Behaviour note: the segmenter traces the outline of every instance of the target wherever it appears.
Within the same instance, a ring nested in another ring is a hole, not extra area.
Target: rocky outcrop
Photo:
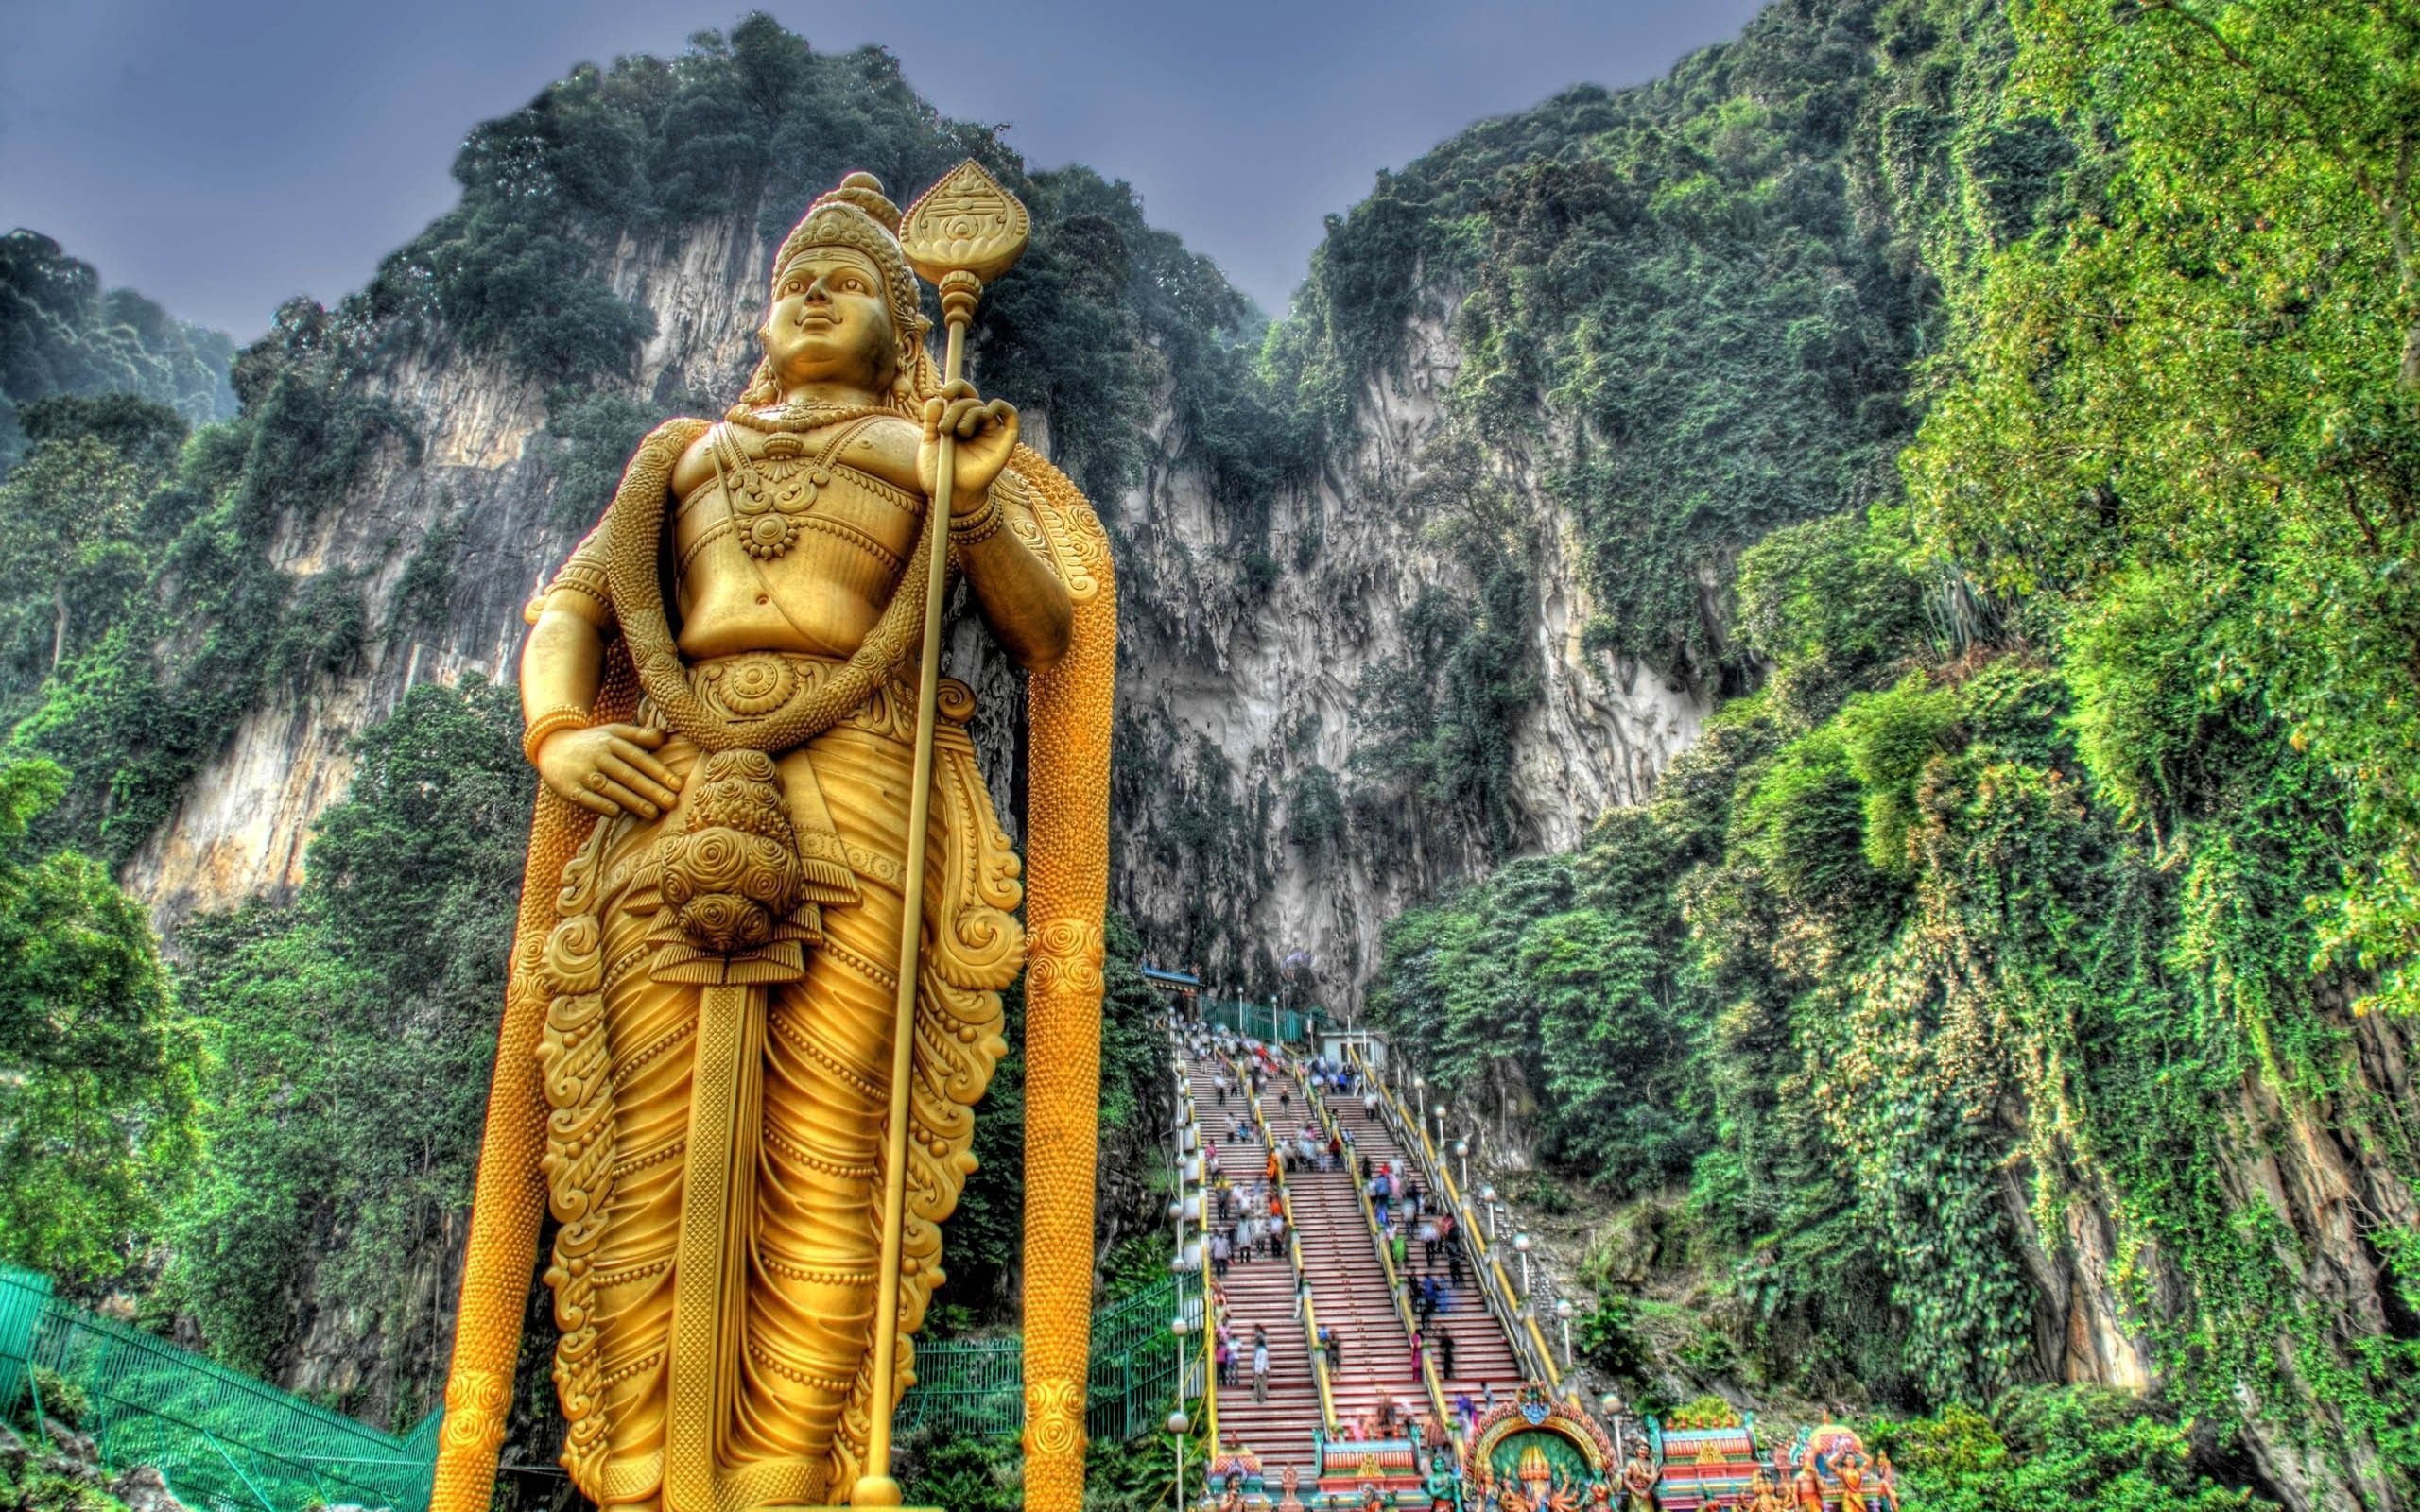
[[[1447,297],[1413,321],[1393,371],[1366,385],[1349,454],[1307,490],[1273,501],[1267,542],[1240,542],[1171,419],[1159,417],[1141,482],[1103,507],[1127,559],[1121,715],[1134,768],[1121,775],[1115,902],[1138,920],[1158,958],[1193,961],[1232,983],[1291,954],[1306,961],[1319,995],[1350,1007],[1377,958],[1377,929],[1406,902],[1490,859],[1426,823],[1407,799],[1377,790],[1351,810],[1340,833],[1309,848],[1288,839],[1289,799],[1311,767],[1349,777],[1364,722],[1357,696],[1363,668],[1403,655],[1405,613],[1426,584],[1456,584],[1461,569],[1424,536],[1427,523],[1412,504],[1458,365]],[[387,446],[364,471],[343,507],[288,525],[273,548],[287,572],[356,574],[374,626],[389,627],[347,670],[253,708],[126,875],[169,930],[183,915],[296,885],[312,824],[351,778],[345,743],[422,680],[514,677],[525,601],[603,503],[562,496],[543,387],[439,339],[415,344],[367,380],[415,429],[420,447]],[[1640,799],[1664,763],[1693,739],[1710,700],[1646,667],[1582,647],[1588,608],[1570,524],[1529,478],[1504,480],[1541,528],[1542,556],[1526,638],[1540,693],[1514,733],[1513,795],[1527,848],[1569,847],[1602,806]],[[627,238],[605,255],[612,286],[650,312],[654,328],[621,392],[662,411],[720,402],[745,382],[768,245],[736,216],[657,246]],[[1012,815],[1020,704],[1012,674],[964,627],[954,638],[953,671],[985,687],[1002,813]],[[397,593],[417,552],[445,553],[443,611],[397,624]],[[1225,816],[1209,845],[1171,850],[1151,833],[1174,808]],[[1248,580],[1247,543],[1283,564],[1273,585]],[[1028,438],[1047,448],[1048,416],[1032,417]]]

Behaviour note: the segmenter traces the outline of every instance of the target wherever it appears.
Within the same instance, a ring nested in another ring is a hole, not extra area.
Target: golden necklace
[[[803,433],[851,421],[883,415],[908,418],[893,404],[858,404],[855,405],[792,402],[776,405],[755,406],[743,404],[735,405],[726,412],[726,421],[764,433]]]
[[[766,436],[752,459],[727,426],[716,428],[709,447],[739,544],[748,555],[761,561],[780,558],[796,543],[804,517],[832,480],[832,459],[874,414],[892,413],[886,408],[870,412],[860,410],[821,422],[836,427],[821,448],[810,457],[805,441],[796,433],[781,430]],[[839,423],[843,418],[856,420],[856,424]]]

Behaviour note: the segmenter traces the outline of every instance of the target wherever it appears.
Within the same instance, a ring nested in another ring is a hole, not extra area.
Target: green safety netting
[[[1213,1027],[1228,1029],[1247,1038],[1289,1044],[1307,1043],[1313,1021],[1301,1011],[1278,1008],[1266,1002],[1204,998],[1201,1007],[1201,1021]]]
[[[209,1512],[291,1512],[339,1504],[416,1512],[428,1508],[441,1411],[433,1411],[406,1435],[390,1435],[235,1371],[148,1333],[60,1301],[43,1276],[0,1265],[0,1405],[12,1413],[26,1405],[28,1363],[53,1372],[91,1400],[79,1430],[93,1437],[103,1464],[114,1471],[138,1465],[156,1466],[180,1500]],[[1173,1275],[1104,1310],[1094,1317],[1087,1430],[1094,1437],[1124,1439],[1153,1431],[1174,1402],[1180,1366],[1178,1339],[1169,1327],[1183,1298]],[[944,1435],[1016,1436],[1023,1427],[1020,1340],[1009,1337],[918,1344],[917,1382],[900,1404],[898,1434],[928,1431]]]
[[[428,1505],[436,1413],[405,1436],[391,1435],[273,1387],[130,1326],[95,1314],[49,1297],[46,1279],[9,1269],[0,1274],[0,1380],[14,1403],[27,1395],[26,1364],[44,1368],[89,1399],[78,1428],[94,1440],[102,1463],[113,1470],[138,1465],[156,1466],[181,1502],[215,1512],[284,1512],[345,1503],[414,1512]],[[30,1295],[38,1315],[31,1330],[8,1328]]]

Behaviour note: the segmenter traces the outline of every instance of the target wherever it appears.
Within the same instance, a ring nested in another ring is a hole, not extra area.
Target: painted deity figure
[[[1659,1502],[1658,1488],[1659,1473],[1645,1441],[1634,1441],[1621,1476],[1623,1512],[1657,1512]]]
[[[941,380],[927,353],[920,284],[898,239],[900,215],[870,175],[855,174],[810,207],[774,256],[754,378],[718,421],[667,421],[643,442],[604,516],[533,604],[522,671],[527,753],[550,795],[534,839],[515,985],[543,998],[544,1182],[560,1228],[547,1274],[562,1333],[555,1361],[572,1482],[601,1508],[648,1512],[738,1512],[842,1501],[864,1464],[870,1429],[913,1377],[907,1337],[892,1380],[873,1379],[893,1065],[908,1067],[911,1095],[896,1323],[912,1334],[942,1273],[940,1228],[972,1170],[973,1112],[1004,1049],[1000,995],[1027,961],[1021,863],[999,825],[968,730],[973,695],[942,679],[926,833],[908,834],[927,554],[944,549],[998,644],[1035,678],[1037,721],[1047,671],[1084,647],[1079,606],[1110,591],[1098,524],[1073,486],[1018,440],[1015,409]],[[912,843],[926,866],[912,1047],[894,1061],[904,885]],[[955,489],[933,502],[942,435],[955,437]],[[1043,1435],[1060,1406],[1028,1391],[1028,1416]],[[1098,932],[1072,946],[1072,970],[1098,966]],[[1034,991],[1046,988],[1038,924]]]
[[[1839,1486],[1837,1512],[1869,1512],[1869,1503],[1865,1486],[1865,1478],[1869,1466],[1865,1455],[1857,1448],[1851,1447],[1835,1455],[1831,1462],[1832,1472]]]

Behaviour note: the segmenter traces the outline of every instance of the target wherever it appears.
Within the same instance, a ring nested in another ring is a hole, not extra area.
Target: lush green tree
[[[46,763],[0,763],[0,1258],[78,1283],[116,1275],[196,1158],[196,1038],[175,1009],[145,914],[96,862],[69,850],[37,854],[28,828],[63,791],[63,773]]]
[[[1988,1415],[1953,1403],[1932,1418],[1879,1424],[1868,1435],[1872,1446],[1894,1459],[1903,1503],[1938,1512],[2253,1512],[2274,1504],[2239,1486],[2228,1487],[2196,1471],[2189,1425],[2176,1423],[2131,1395],[2102,1387],[2014,1391],[1999,1400]]]
[[[255,1371],[283,1365],[307,1306],[348,1306],[370,1317],[389,1355],[433,1343],[418,1337],[420,1271],[469,1197],[514,916],[533,786],[518,746],[519,708],[511,689],[473,678],[458,688],[424,684],[354,744],[354,777],[345,799],[321,816],[299,896],[287,906],[258,902],[185,926],[185,998],[207,1020],[215,1055],[206,1124],[214,1157],[171,1216],[171,1290],[218,1356]],[[380,1382],[377,1405],[407,1419],[423,1405],[413,1382]]]
[[[19,459],[27,442],[19,410],[53,395],[132,394],[172,409],[189,422],[199,424],[233,416],[236,404],[227,378],[235,347],[227,335],[176,320],[156,303],[129,289],[104,290],[95,268],[66,255],[56,240],[20,228],[0,238],[0,473]]]
[[[76,608],[108,626],[146,576],[138,531],[144,504],[183,438],[184,425],[174,412],[127,394],[98,400],[54,397],[27,405],[18,418],[34,450],[0,482],[0,583],[9,584],[12,612],[47,598],[48,645],[42,675],[57,673],[69,649]]]

